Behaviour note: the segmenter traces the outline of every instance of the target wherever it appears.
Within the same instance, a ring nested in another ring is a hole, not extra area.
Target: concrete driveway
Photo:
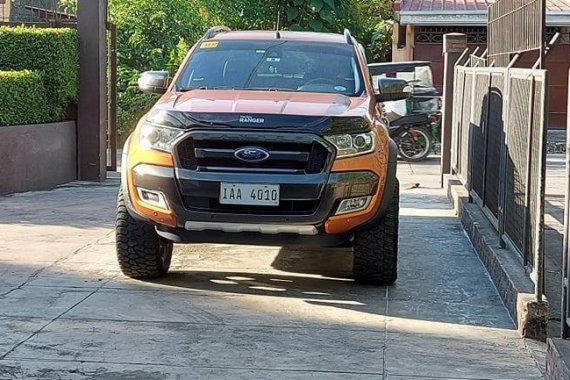
[[[221,245],[177,246],[171,274],[161,281],[145,282],[129,280],[120,274],[114,258],[113,222],[117,180],[101,184],[76,183],[50,191],[0,196],[0,379],[249,379],[253,378],[300,379],[541,379],[537,357],[515,331],[513,323],[438,185],[438,168],[436,160],[420,165],[399,164],[402,198],[399,280],[391,288],[355,286],[350,278],[351,256],[346,249],[313,250]]]

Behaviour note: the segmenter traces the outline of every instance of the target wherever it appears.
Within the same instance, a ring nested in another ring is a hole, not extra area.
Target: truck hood
[[[196,90],[191,92],[165,94],[145,117],[148,122],[184,129],[235,129],[274,130],[316,133],[322,135],[329,133],[353,133],[369,130],[371,124],[365,121],[369,105],[369,97],[349,97],[337,94],[302,93],[258,91]]]
[[[153,111],[173,111],[193,113],[253,114],[278,115],[327,116],[364,116],[368,110],[367,97],[349,97],[339,94],[302,93],[298,92],[250,91],[226,90],[194,90],[182,93],[168,93],[154,106]]]

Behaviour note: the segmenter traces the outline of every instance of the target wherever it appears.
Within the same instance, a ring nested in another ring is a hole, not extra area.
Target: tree
[[[118,89],[118,131],[124,138],[133,129],[139,119],[157,99],[157,96],[141,94],[137,88],[137,79],[142,72],[149,70],[168,69],[172,72],[176,70],[192,44],[200,37],[203,32],[211,23],[212,14],[204,6],[204,2],[196,0],[170,0],[166,1],[146,0],[110,0],[110,20],[117,25]]]
[[[391,60],[392,31],[394,14],[391,1],[377,0],[356,0],[359,15],[359,19],[362,26],[361,32],[357,36],[360,41],[365,45],[368,58],[371,62],[373,61],[382,62]]]

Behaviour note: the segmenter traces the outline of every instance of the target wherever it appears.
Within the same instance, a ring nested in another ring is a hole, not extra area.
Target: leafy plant
[[[391,61],[391,51],[393,20],[394,16],[392,6],[392,2],[381,0],[354,0],[356,4],[354,18],[347,22],[351,29],[355,31],[354,36],[364,45],[370,62],[378,62]]]
[[[339,0],[293,0],[281,2],[281,8],[284,12],[289,29],[294,30],[309,30],[317,32],[322,32],[337,31],[339,27],[336,22],[341,18],[343,10],[343,3]]]
[[[0,116],[0,126],[6,126],[43,123],[51,121],[50,108],[47,95],[44,89],[42,76],[39,72],[33,71],[0,71],[0,103],[1,107]]]
[[[40,72],[43,79],[36,83],[36,86],[45,88],[45,92],[51,105],[49,114],[51,120],[57,121],[65,119],[67,105],[77,100],[78,94],[79,59],[77,31],[73,29],[61,28],[0,27],[0,70],[12,71],[33,70]]]

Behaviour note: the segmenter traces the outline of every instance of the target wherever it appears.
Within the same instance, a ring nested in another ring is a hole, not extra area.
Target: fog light
[[[168,210],[169,208],[167,204],[165,196],[162,192],[151,191],[146,189],[141,188],[137,188],[139,197],[140,197],[141,201],[150,205],[158,207],[162,209]]]
[[[370,195],[366,197],[362,197],[346,199],[341,202],[337,210],[336,215],[346,214],[362,210],[367,208],[372,198]]]

